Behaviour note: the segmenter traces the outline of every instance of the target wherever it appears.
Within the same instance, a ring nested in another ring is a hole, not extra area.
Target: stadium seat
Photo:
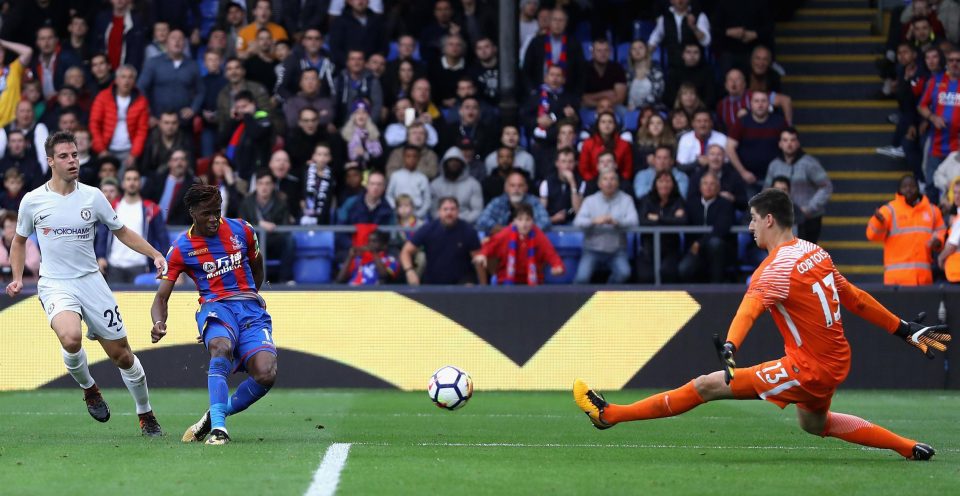
[[[579,111],[579,115],[581,120],[581,124],[580,124],[583,129],[589,129],[593,124],[596,118],[596,112],[594,109],[582,108]]]
[[[316,284],[329,283],[332,279],[332,269],[334,257],[334,234],[329,231],[297,231],[293,233],[296,246],[297,259],[294,263],[294,279],[297,283]]]
[[[640,40],[647,42],[649,38],[656,26],[656,22],[648,20],[636,20],[633,25],[633,40]]]
[[[169,241],[171,246],[172,246],[178,237],[182,234],[186,232],[187,231],[170,231],[168,232],[169,236]]]
[[[583,236],[583,232],[559,232],[551,231],[546,234],[553,245],[557,253],[563,261],[565,269],[565,273],[558,276],[554,276],[547,272],[544,279],[545,284],[569,284],[573,282],[582,252]]]
[[[626,71],[628,68],[627,63],[629,58],[629,54],[631,43],[621,43],[616,46],[616,61],[621,64]]]
[[[159,284],[159,280],[156,279],[156,274],[152,273],[146,273],[139,275],[134,279],[133,284],[137,286],[156,286]]]
[[[634,110],[625,112],[623,119],[623,128],[629,131],[634,132],[638,130],[638,122],[640,114],[640,110]]]
[[[386,58],[388,62],[396,60],[398,57],[398,45],[396,41],[392,41],[389,45],[388,54]],[[421,60],[420,48],[419,43],[416,43],[414,51],[412,56],[413,60],[417,61]]]
[[[581,42],[584,53],[584,57],[586,61],[592,61],[592,42],[588,41]]]

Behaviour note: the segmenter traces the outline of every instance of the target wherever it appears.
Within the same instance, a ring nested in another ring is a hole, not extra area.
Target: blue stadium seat
[[[388,52],[386,59],[388,62],[396,60],[398,57],[398,45],[396,41],[392,41],[394,42],[390,42]],[[419,43],[417,42],[412,56],[413,60],[417,61],[421,61],[420,48]]]
[[[172,246],[178,237],[182,234],[186,232],[187,231],[170,231],[168,232],[169,236],[169,241],[171,246]]]
[[[457,109],[451,108],[444,108],[440,111],[444,119],[445,123],[450,124],[456,123],[459,117]]]
[[[596,118],[596,111],[592,109],[582,108],[579,110],[579,114],[581,121],[580,125],[583,129],[587,129],[592,126]]]
[[[628,69],[627,63],[629,59],[629,54],[631,43],[621,43],[616,46],[616,58],[615,60],[623,66],[625,70],[629,70]]]
[[[638,121],[640,114],[640,110],[633,110],[625,112],[623,119],[623,125],[624,129],[634,132],[638,130]]]
[[[638,20],[634,22],[633,29],[633,40],[640,40],[647,42],[649,38],[656,26],[656,21],[642,20]]]
[[[583,236],[583,232],[556,232],[552,231],[546,233],[557,253],[563,261],[565,269],[565,273],[559,276],[554,276],[547,272],[544,279],[546,284],[569,284],[573,282],[582,252]]]
[[[156,274],[151,272],[139,275],[134,279],[133,284],[139,286],[158,286],[159,282],[156,278]]]
[[[329,283],[332,279],[332,270],[334,255],[334,233],[327,231],[311,231],[299,231],[293,232],[297,256],[293,266],[294,280],[299,283],[316,284]]]
[[[584,53],[584,57],[586,61],[592,61],[592,42],[588,41],[583,41],[581,42]]]

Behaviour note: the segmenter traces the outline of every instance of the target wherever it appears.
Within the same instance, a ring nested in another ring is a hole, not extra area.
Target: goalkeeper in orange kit
[[[785,193],[770,188],[750,200],[751,230],[759,247],[770,253],[756,270],[746,294],[730,326],[725,344],[716,338],[723,370],[699,377],[679,388],[654,395],[629,405],[617,405],[608,402],[579,379],[574,382],[573,392],[575,401],[598,429],[606,429],[620,422],[651,419],[678,415],[708,401],[724,399],[764,399],[784,408],[789,404],[796,404],[799,424],[807,432],[824,437],[829,436],[865,446],[890,449],[909,459],[928,460],[936,453],[930,446],[901,436],[856,416],[830,411],[831,398],[850,370],[850,348],[844,334],[840,310],[841,306],[906,341],[932,359],[934,350],[945,351],[950,338],[945,325],[927,326],[899,319],[868,294],[847,281],[835,267],[828,253],[818,245],[793,237],[793,204]],[[753,324],[765,310],[769,310],[784,340],[785,357],[746,368],[737,368],[733,358]]]

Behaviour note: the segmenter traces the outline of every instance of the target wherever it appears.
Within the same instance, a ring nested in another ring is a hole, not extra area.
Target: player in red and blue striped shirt
[[[198,184],[190,187],[183,199],[195,224],[177,238],[167,255],[167,270],[160,275],[161,282],[151,310],[153,321],[152,340],[156,343],[165,335],[169,298],[179,274],[186,273],[196,284],[200,295],[197,322],[200,335],[211,356],[208,371],[208,384],[210,408],[199,421],[188,429],[182,438],[183,442],[200,442],[210,435],[205,443],[213,445],[226,444],[230,439],[225,426],[226,416],[241,412],[265,395],[274,384],[277,362],[276,349],[272,339],[272,320],[258,291],[264,280],[264,268],[256,233],[246,221],[221,218],[221,195],[215,186]],[[245,369],[250,375],[238,388],[232,397],[228,397],[227,374]]]

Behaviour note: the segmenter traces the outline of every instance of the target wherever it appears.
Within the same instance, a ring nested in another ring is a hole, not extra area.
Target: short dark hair
[[[570,154],[575,156],[576,154],[575,150],[573,148],[569,147],[565,147],[558,150],[557,149],[556,155],[558,158],[562,155]]]
[[[799,133],[797,129],[796,128],[792,126],[788,126],[782,130],[780,134],[787,133],[796,137],[799,139]]]
[[[458,209],[460,207],[459,202],[457,198],[452,196],[444,196],[446,197],[441,197],[438,201],[438,208],[443,206],[445,203],[450,202],[454,204]]]
[[[127,173],[133,172],[137,174],[139,176],[137,177],[142,177],[142,174],[140,170],[136,167],[127,167],[129,168],[125,169],[121,177],[125,177]]]
[[[771,180],[771,184],[782,183],[786,184],[789,189],[791,186],[791,182],[790,180],[787,176],[781,175],[775,177]]]
[[[526,203],[521,203],[513,206],[513,213],[512,217],[515,219],[521,215],[526,215],[532,218],[534,217],[533,212],[532,206]]]
[[[672,158],[674,154],[674,150],[671,146],[664,144],[662,144],[655,147],[654,154],[662,149],[666,149],[669,153]]]
[[[185,194],[183,200],[188,209],[192,209],[197,206],[203,205],[215,200],[218,205],[222,203],[222,200],[219,188],[213,185],[198,183],[191,186]]]
[[[255,177],[257,181],[262,178],[269,177],[271,181],[276,182],[276,178],[273,175],[270,169],[266,167],[261,167],[255,172]]]
[[[404,152],[411,150],[415,151],[419,154],[421,153],[421,149],[418,147],[414,145],[409,144],[405,144],[403,147]]]
[[[64,131],[58,131],[48,137],[44,144],[44,147],[46,155],[52,157],[54,154],[54,149],[56,145],[64,143],[71,143],[77,146],[76,139],[72,133]]]
[[[257,102],[253,94],[250,90],[240,90],[234,97],[234,102],[241,100],[246,100],[252,103]]]
[[[794,211],[792,201],[787,193],[776,189],[771,188],[762,191],[749,200],[749,206],[755,210],[759,216],[764,217],[770,213],[779,227],[787,229],[792,228],[794,224]]]

